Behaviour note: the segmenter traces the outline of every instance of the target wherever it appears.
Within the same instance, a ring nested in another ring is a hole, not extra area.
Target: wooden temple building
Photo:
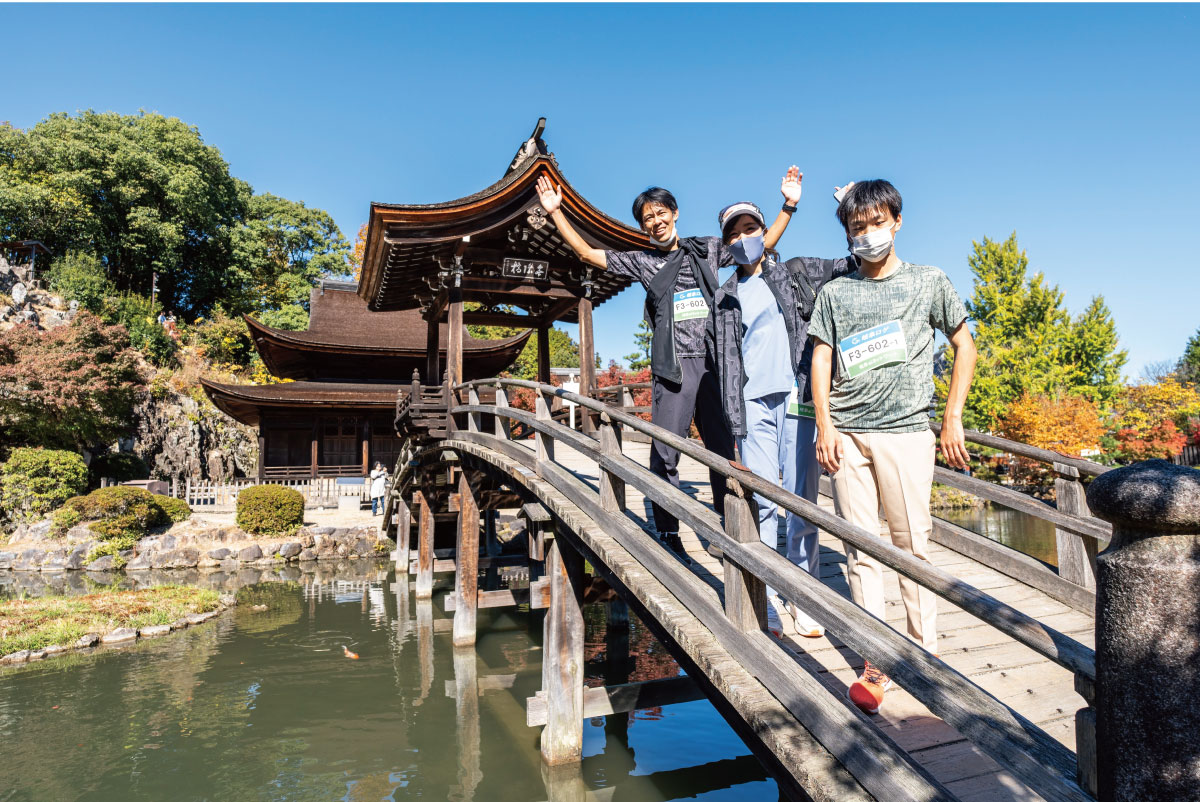
[[[323,281],[311,291],[309,328],[305,331],[276,330],[248,316],[246,320],[254,344],[270,373],[287,382],[265,385],[233,385],[201,380],[206,393],[218,408],[240,422],[259,429],[259,479],[293,479],[309,477],[366,475],[377,460],[391,471],[400,448],[393,421],[398,391],[408,391],[414,371],[426,367],[428,344],[427,327],[416,310],[372,313],[356,293],[356,283]],[[477,378],[492,376],[511,366],[532,334],[529,330],[504,340],[479,340],[460,330],[466,376]],[[450,337],[444,324],[438,328],[434,351],[444,353]]]
[[[629,250],[650,247],[645,235],[595,209],[565,180],[541,136],[546,122],[541,118],[498,182],[468,197],[442,203],[415,205],[372,203],[360,283],[323,281],[312,293],[308,331],[279,331],[246,317],[254,344],[271,374],[290,382],[258,386],[202,382],[215,406],[242,423],[259,428],[259,480],[330,476],[362,476],[378,460],[391,471],[401,446],[393,414],[411,393],[415,375],[426,388],[495,376],[510,366],[535,331],[538,345],[538,380],[550,384],[549,329],[558,321],[579,323],[581,389],[595,387],[595,362],[591,310],[625,289],[631,282],[586,265],[567,247],[539,203],[535,182],[544,174],[563,190],[563,209],[583,238],[599,249]],[[465,329],[468,324],[508,326],[526,330],[515,337],[494,341],[473,339]]]
[[[563,190],[562,210],[582,237],[594,247],[619,251],[650,248],[649,239],[640,231],[611,218],[590,204],[566,181],[542,137],[546,122],[541,118],[498,182],[472,195],[448,202],[419,205],[372,203],[358,293],[372,311],[418,310],[427,325],[428,363],[422,375],[427,384],[439,383],[443,374],[433,343],[444,325],[450,333],[444,373],[452,385],[472,378],[466,361],[469,350],[461,335],[464,323],[527,327],[538,332],[538,380],[550,384],[549,329],[558,321],[579,323],[580,385],[585,392],[595,387],[595,353],[592,324],[593,309],[626,288],[632,282],[583,263],[560,237],[554,225],[540,205],[535,183],[544,174]]]

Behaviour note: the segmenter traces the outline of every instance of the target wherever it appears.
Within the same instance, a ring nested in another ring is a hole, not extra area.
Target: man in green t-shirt
[[[964,470],[968,465],[961,416],[977,356],[964,305],[946,275],[940,269],[901,261],[895,251],[895,236],[902,226],[900,195],[888,181],[874,180],[849,185],[836,211],[858,263],[858,271],[829,282],[818,296],[809,331],[814,342],[811,381],[817,428],[817,460],[832,477],[835,506],[840,517],[872,532],[879,532],[878,510],[882,502],[893,545],[927,561],[927,542],[932,528],[929,506],[934,464],[935,438],[929,427],[936,329],[949,337],[955,356],[941,435],[941,452],[947,464]],[[847,546],[848,579],[853,600],[880,620],[885,618],[882,565],[873,558]],[[899,576],[909,635],[933,654],[937,652],[936,596],[913,580]],[[862,675],[849,689],[850,700],[864,712],[876,713],[892,680],[867,661]]]

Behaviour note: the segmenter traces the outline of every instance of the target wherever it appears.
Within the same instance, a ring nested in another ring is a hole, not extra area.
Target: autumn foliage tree
[[[1073,457],[1078,457],[1098,447],[1106,430],[1095,402],[1079,396],[1067,395],[1057,398],[1027,392],[1009,406],[1007,412],[999,419],[998,430],[1004,437]],[[1045,485],[1053,483],[1048,466],[1038,461],[1017,458],[1013,472],[1014,479]]]
[[[1116,458],[1124,463],[1155,458],[1170,458],[1179,454],[1187,442],[1189,430],[1200,415],[1200,392],[1196,387],[1183,383],[1172,375],[1155,382],[1124,387],[1114,403],[1112,426]]]
[[[77,450],[109,442],[129,433],[133,426],[133,408],[144,381],[128,335],[123,326],[107,325],[91,313],[81,312],[71,324],[42,332],[23,324],[0,334],[0,441],[8,445],[26,445]]]

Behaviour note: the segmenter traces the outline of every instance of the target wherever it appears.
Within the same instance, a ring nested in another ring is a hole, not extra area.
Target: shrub
[[[98,485],[101,478],[107,478],[119,483],[133,480],[148,479],[149,471],[144,461],[132,453],[124,452],[116,453],[107,453],[93,459],[89,467],[89,471],[93,486]]]
[[[141,488],[121,486],[100,488],[88,494],[70,499],[55,516],[55,530],[60,534],[79,521],[91,521],[89,528],[102,539],[117,541],[127,548],[149,532],[149,528],[170,522],[170,518],[160,502],[164,497],[157,496]]]
[[[177,523],[188,519],[193,512],[185,500],[158,495],[154,495],[153,498],[165,515],[172,522]]]
[[[0,468],[0,506],[8,517],[17,520],[32,520],[60,506],[70,498],[86,489],[87,467],[79,454],[73,452],[38,448],[18,448],[13,450],[9,458]]]
[[[108,297],[115,294],[115,289],[108,279],[106,271],[99,259],[93,254],[77,251],[68,251],[63,257],[55,261],[49,275],[49,285],[52,291],[60,295],[67,301],[76,300],[81,307],[95,313],[101,313]]]
[[[244,320],[240,317],[231,317],[219,309],[211,318],[197,322],[193,329],[194,342],[205,358],[216,363],[241,367],[249,365],[252,356],[255,352],[249,337],[249,331]]]
[[[238,526],[247,532],[253,534],[275,535],[288,534],[303,524],[304,504],[303,495],[295,490],[278,485],[258,485],[239,492],[237,502],[236,521]]]
[[[119,323],[126,328],[132,346],[143,353],[149,362],[159,367],[167,366],[174,363],[177,346],[175,342],[156,319],[161,307],[144,296],[130,293],[110,301],[103,316],[110,323]]]

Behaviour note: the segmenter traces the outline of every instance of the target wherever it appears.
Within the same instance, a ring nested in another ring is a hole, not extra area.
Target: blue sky
[[[546,140],[571,182],[601,209],[628,222],[631,197],[651,183],[672,188],[680,202],[683,234],[714,234],[716,210],[733,200],[753,199],[770,212],[779,207],[779,175],[793,161],[805,172],[802,206],[780,246],[783,255],[841,255],[846,246],[832,213],[831,187],[852,178],[887,177],[905,196],[905,225],[896,247],[903,259],[942,266],[965,297],[971,290],[967,261],[972,241],[1016,232],[1034,267],[1060,286],[1073,313],[1102,293],[1113,311],[1134,379],[1148,362],[1176,358],[1200,323],[1200,226],[1198,6],[1186,5],[220,5],[0,5],[5,29],[30,33],[9,40],[30,58],[8,58],[0,88],[0,118],[28,128],[53,111],[144,109],[180,117],[221,150],[235,174],[256,187],[329,210],[350,239],[366,217],[369,202],[430,203],[470,194],[497,179],[539,115],[548,117]],[[636,287],[596,310],[596,347],[605,359],[629,354],[642,299]]]

